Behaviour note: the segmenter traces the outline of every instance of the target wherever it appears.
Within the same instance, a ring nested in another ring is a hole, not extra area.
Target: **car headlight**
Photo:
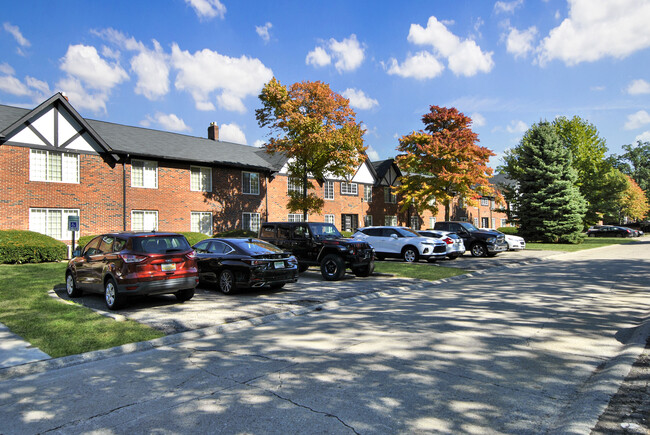
[[[292,255],[288,258],[288,262],[290,265],[294,265],[296,266],[298,265],[298,261],[296,257]]]
[[[495,237],[491,237],[487,239],[487,242],[491,244],[495,243],[496,242],[496,238]]]

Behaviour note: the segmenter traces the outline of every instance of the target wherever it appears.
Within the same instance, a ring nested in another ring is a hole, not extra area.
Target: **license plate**
[[[175,271],[176,269],[176,264],[174,263],[168,264],[170,263],[166,263],[161,265],[161,270],[164,271]]]
[[[279,269],[284,268],[284,262],[282,261],[275,261],[274,263],[274,267],[275,269]]]

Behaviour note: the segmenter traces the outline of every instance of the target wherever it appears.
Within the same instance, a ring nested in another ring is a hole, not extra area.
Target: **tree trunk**
[[[303,204],[306,204],[308,179],[307,170],[306,164],[304,168],[303,179],[303,193],[302,191],[303,199]],[[308,211],[305,207],[303,210],[303,221],[307,222]]]
[[[450,201],[446,201],[444,205],[445,207],[445,221],[449,221],[450,219],[450,209],[451,203]]]

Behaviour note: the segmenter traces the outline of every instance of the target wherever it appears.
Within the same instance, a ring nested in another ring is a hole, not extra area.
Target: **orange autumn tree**
[[[403,153],[397,156],[396,161],[401,170],[406,174],[397,190],[401,195],[400,205],[403,212],[412,206],[420,213],[427,209],[437,214],[439,203],[445,206],[445,220],[449,220],[451,203],[454,197],[462,198],[472,205],[476,204],[476,198],[482,196],[495,196],[501,200],[501,195],[489,185],[488,179],[492,174],[492,169],[487,166],[490,157],[495,155],[490,149],[477,145],[479,136],[470,129],[472,119],[454,108],[448,108],[432,105],[429,112],[422,117],[422,121],[425,125],[424,129],[399,138],[398,151]]]
[[[338,177],[350,180],[356,169],[365,159],[363,140],[364,131],[355,118],[355,112],[350,108],[349,100],[331,90],[328,84],[319,81],[313,82],[305,81],[291,85],[288,89],[275,78],[265,85],[259,97],[262,103],[262,108],[256,110],[256,118],[260,126],[270,128],[272,136],[266,145],[266,150],[270,153],[281,153],[288,157],[288,177],[302,186],[301,191],[289,192],[290,197],[287,206],[291,212],[302,211],[306,221],[308,211],[321,212],[324,200],[309,190],[315,189],[308,177],[323,180],[327,177]]]
[[[627,188],[623,191],[620,203],[620,211],[619,222],[622,222],[624,216],[638,221],[643,219],[648,214],[649,206],[645,192],[641,188],[630,176],[625,175],[627,182]]]

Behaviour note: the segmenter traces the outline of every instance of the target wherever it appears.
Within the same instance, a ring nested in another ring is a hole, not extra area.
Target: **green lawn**
[[[434,266],[430,264],[420,263],[415,264],[393,261],[379,261],[375,263],[375,272],[391,274],[404,277],[435,281],[436,280],[451,277],[468,273],[469,272],[461,269],[438,266]]]
[[[526,243],[526,250],[547,250],[571,252],[617,244],[628,243],[639,240],[639,238],[625,238],[587,237],[582,244],[537,243]]]
[[[118,321],[98,314],[80,305],[64,303],[48,295],[48,291],[53,289],[55,285],[64,285],[65,263],[40,263],[42,264],[0,265],[0,322],[4,324],[13,332],[19,335],[52,357],[59,357],[118,346],[123,344],[149,340],[163,336],[161,332],[133,321]]]

